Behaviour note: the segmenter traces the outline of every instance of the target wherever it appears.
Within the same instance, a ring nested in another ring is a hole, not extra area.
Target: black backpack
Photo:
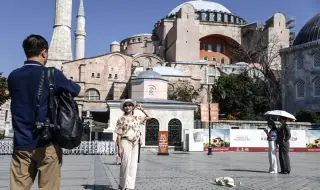
[[[49,111],[51,123],[53,124],[53,140],[59,144],[61,148],[70,149],[76,148],[80,145],[82,137],[83,127],[82,121],[79,115],[78,106],[73,97],[70,93],[61,92],[55,100],[54,93],[54,75],[55,67],[46,67],[49,84]]]

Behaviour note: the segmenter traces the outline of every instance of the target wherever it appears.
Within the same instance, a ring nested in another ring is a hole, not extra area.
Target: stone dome
[[[318,13],[309,20],[303,27],[300,31],[295,39],[293,44],[294,46],[318,40],[320,40],[320,13]]]
[[[231,13],[231,11],[227,9],[227,8],[220,4],[215,2],[203,0],[192,0],[194,1],[189,1],[181,4],[172,10],[167,16],[174,15],[180,10],[183,5],[188,3],[189,4],[193,5],[193,6],[197,11],[204,10],[206,11],[209,10],[220,12],[224,12],[232,14]]]
[[[109,45],[120,45],[120,43],[116,41],[114,41]]]
[[[153,70],[152,68],[148,68],[147,70],[140,73],[139,73],[135,79],[162,79],[162,76],[158,73],[154,71]]]

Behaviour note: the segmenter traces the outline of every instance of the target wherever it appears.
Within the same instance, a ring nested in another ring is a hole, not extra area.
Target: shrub
[[[296,114],[296,118],[298,122],[305,122],[316,123],[320,123],[320,118],[319,114],[316,113],[308,110],[305,110],[301,111]]]

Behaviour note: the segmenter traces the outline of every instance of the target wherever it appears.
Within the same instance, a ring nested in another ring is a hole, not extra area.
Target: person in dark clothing
[[[278,173],[285,174],[290,174],[291,170],[289,154],[290,143],[289,141],[291,137],[291,134],[290,129],[287,125],[287,123],[288,119],[285,117],[280,117],[279,120],[280,124],[281,122],[281,126],[279,129],[279,135],[278,133],[279,140],[278,138],[279,146],[279,159],[281,171]]]
[[[44,122],[48,115],[49,82],[47,77],[44,78],[41,101],[37,110],[38,101],[37,100],[41,75],[45,68],[48,56],[48,42],[42,36],[36,35],[29,35],[23,42],[23,48],[27,58],[23,66],[11,72],[8,78],[8,88],[11,100],[12,125],[14,132],[14,150],[12,156],[10,170],[10,189],[17,190],[30,189],[34,181],[38,171],[39,171],[38,185],[39,189],[60,190],[60,185],[62,152],[59,146],[51,140],[45,140],[41,138],[39,133],[35,133],[36,125],[36,121]],[[60,70],[55,69],[54,82],[55,96],[59,96],[60,92],[66,92],[76,96],[80,93],[80,86],[72,81],[67,79]]]

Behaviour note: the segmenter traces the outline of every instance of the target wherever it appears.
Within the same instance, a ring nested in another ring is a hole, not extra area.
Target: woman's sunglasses
[[[133,107],[133,105],[131,104],[125,104],[124,107],[129,107],[129,106]]]

